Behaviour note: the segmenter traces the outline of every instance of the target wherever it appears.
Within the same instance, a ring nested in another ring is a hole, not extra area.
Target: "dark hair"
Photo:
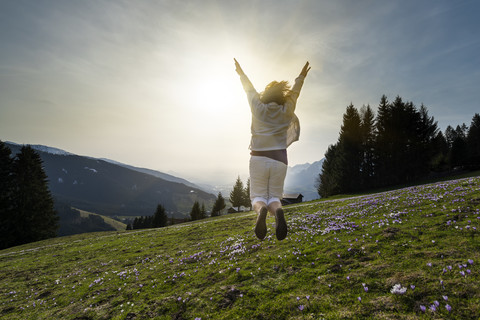
[[[271,102],[274,102],[280,105],[284,104],[286,99],[290,93],[290,86],[287,81],[283,81],[277,82],[278,81],[273,81],[266,86],[264,91],[260,93],[260,99],[263,103],[267,104]]]

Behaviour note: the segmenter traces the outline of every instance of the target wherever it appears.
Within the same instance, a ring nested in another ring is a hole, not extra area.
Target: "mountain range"
[[[195,200],[205,204],[207,210],[212,206],[218,192],[222,192],[223,196],[228,200],[234,181],[231,186],[212,186],[200,183],[193,183],[185,179],[158,171],[145,168],[140,168],[109,159],[84,156],[77,155],[57,148],[41,145],[31,145],[39,154],[42,159],[45,171],[48,177],[50,190],[55,199],[63,203],[67,203],[76,208],[104,215],[126,217],[152,215],[159,203],[165,207],[170,216],[181,218],[187,217]],[[322,169],[323,159],[312,164],[308,163],[288,167],[285,183],[285,194],[301,193],[306,201],[317,199],[318,195],[316,187],[318,176]],[[5,142],[15,156],[20,150],[22,145],[10,142]]]
[[[38,153],[42,159],[45,172],[49,180],[49,187],[52,195],[56,201],[68,204],[76,208],[108,216],[127,217],[153,215],[158,204],[162,204],[170,217],[183,218],[187,217],[195,201],[205,204],[205,208],[211,208],[216,197],[215,195],[204,191],[185,180],[151,170],[124,165],[114,161],[94,158],[72,154],[59,149],[38,145],[31,145]],[[22,146],[8,141],[7,145],[11,150],[13,155],[19,153]]]
[[[321,159],[321,160],[311,163],[302,164],[296,165],[292,167],[288,166],[287,173],[285,180],[284,191],[285,194],[291,194],[300,193],[304,196],[303,201],[308,201],[320,198],[319,197],[317,190],[318,179],[319,175],[322,171],[322,166],[325,159]]]

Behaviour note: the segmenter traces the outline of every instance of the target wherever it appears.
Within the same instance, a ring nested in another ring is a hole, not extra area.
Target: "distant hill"
[[[311,164],[309,163],[298,165],[292,167],[288,167],[285,181],[285,185],[284,189],[285,193],[300,193],[304,196],[303,200],[306,201],[314,200],[319,198],[316,185],[319,174],[322,172],[322,167],[324,159],[322,159]]]
[[[166,209],[168,215],[180,218],[188,216],[195,200],[205,204],[206,208],[210,208],[215,200],[215,195],[208,193],[180,178],[176,181],[172,181],[174,177],[170,175],[169,180],[150,173],[141,172],[126,165],[120,165],[112,161],[76,155],[54,148],[44,146],[32,145],[42,158],[44,168],[49,180],[49,186],[53,197],[64,203],[70,203],[74,208],[109,216],[140,216],[153,215],[158,204],[162,204]],[[21,145],[7,142],[8,146],[15,155],[20,151]]]

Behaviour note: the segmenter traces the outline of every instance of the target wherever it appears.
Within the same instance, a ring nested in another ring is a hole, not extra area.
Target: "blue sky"
[[[419,106],[424,103],[443,131],[447,125],[469,124],[474,114],[480,110],[480,36],[480,1],[315,1],[71,1],[0,1],[0,139],[20,143],[49,145],[82,155],[108,158],[134,165],[174,173],[190,180],[232,184],[238,175],[246,179],[248,174],[250,114],[244,93],[234,69],[233,58],[238,60],[259,92],[272,80],[294,80],[307,60],[311,62],[312,69],[305,82],[297,107],[302,129],[300,140],[289,148],[290,165],[321,160],[329,144],[336,142],[345,109],[352,102],[357,108],[369,103],[375,111],[383,93],[392,101],[397,95]]]

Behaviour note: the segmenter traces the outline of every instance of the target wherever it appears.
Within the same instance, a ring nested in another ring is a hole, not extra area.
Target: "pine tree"
[[[340,180],[341,178],[341,171],[342,169],[340,164],[342,155],[338,151],[338,142],[337,144],[329,146],[325,155],[325,159],[322,165],[322,171],[319,176],[318,181],[318,189],[317,189],[319,196],[324,198],[341,192]]]
[[[152,227],[156,228],[161,227],[165,227],[167,224],[168,218],[164,207],[160,204],[158,204],[156,210],[154,214],[153,220]]]
[[[221,211],[226,207],[225,200],[222,195],[221,192],[219,192],[216,200],[212,209],[211,214],[212,217],[221,215]]]
[[[451,143],[450,156],[450,161],[452,168],[464,166],[467,162],[468,154],[467,137],[467,133],[468,127],[463,123],[462,126],[458,125],[453,133],[453,139]]]
[[[199,220],[201,215],[201,211],[200,206],[198,201],[195,201],[193,205],[191,210],[190,215],[192,221]]]
[[[47,177],[42,167],[42,162],[40,156],[29,146],[23,146],[14,163],[14,171],[16,187],[15,196],[15,202],[16,218],[14,228],[18,236],[15,241],[15,244],[21,244],[45,239],[55,237],[58,226],[58,218],[54,208],[54,203],[48,187]]]
[[[250,212],[252,209],[252,205],[250,197],[250,178],[248,178],[245,189],[244,190],[244,206],[250,208]]]
[[[239,212],[240,210],[240,206],[241,206],[245,203],[244,196],[244,189],[243,184],[240,178],[240,176],[238,176],[238,177],[232,191],[231,191],[230,195],[230,199],[229,199],[232,204],[233,207],[237,207]]]
[[[347,108],[343,118],[343,123],[341,127],[339,141],[339,147],[338,152],[342,153],[338,160],[340,161],[342,168],[341,175],[339,183],[341,188],[341,192],[349,193],[360,189],[360,178],[361,166],[363,162],[362,137],[361,122],[360,116],[356,108],[351,103]]]
[[[361,140],[362,145],[361,149],[363,153],[362,158],[360,177],[361,179],[360,184],[363,190],[367,189],[372,187],[374,182],[375,156],[374,144],[375,138],[374,125],[375,127],[375,117],[374,113],[369,105],[362,107],[360,111],[361,125],[360,127],[361,131]]]
[[[437,123],[434,118],[429,116],[427,108],[422,104],[415,116],[415,127],[411,129],[414,130],[415,134],[411,139],[412,149],[411,148],[410,168],[412,181],[429,174],[432,168],[432,163],[438,151],[436,148],[435,143],[439,137],[437,136],[439,131],[438,128]]]
[[[468,158],[468,164],[473,168],[480,168],[480,115],[477,113],[473,116],[471,124],[468,130],[467,138]]]
[[[390,127],[392,122],[391,117],[390,104],[385,95],[384,94],[381,98],[378,109],[377,116],[375,122],[375,139],[374,146],[376,163],[375,164],[374,185],[379,186],[387,185],[391,169],[389,165],[392,156],[390,150],[392,149],[391,140],[392,140]]]
[[[447,141],[443,133],[440,130],[432,141],[432,148],[434,151],[432,158],[430,162],[431,168],[433,171],[440,172],[445,171],[449,169],[448,158],[448,154],[449,150]]]
[[[206,211],[204,203],[202,203],[200,211],[199,219],[205,219],[206,217]]]
[[[11,157],[11,150],[7,147],[5,143],[0,140],[0,222],[0,249],[8,248],[14,244],[15,235],[13,234],[15,213],[13,209],[14,205],[13,198],[14,187],[13,174],[13,161]]]

